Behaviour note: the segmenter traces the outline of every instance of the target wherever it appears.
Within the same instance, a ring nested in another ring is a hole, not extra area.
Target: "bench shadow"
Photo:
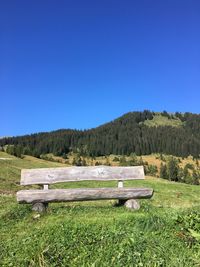
[[[107,211],[107,210],[111,211],[112,208],[115,209],[115,207],[118,207],[118,201],[105,201],[107,202],[99,201],[89,201],[85,202],[85,201],[83,202],[77,202],[59,203],[50,203],[48,207],[47,212],[48,214],[48,211],[53,213],[54,212],[62,211],[77,212],[95,211],[98,212],[101,210],[102,211]]]

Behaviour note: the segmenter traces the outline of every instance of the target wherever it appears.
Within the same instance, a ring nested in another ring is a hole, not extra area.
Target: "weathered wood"
[[[88,167],[73,167],[51,168],[29,169],[23,169],[21,173],[21,185],[42,184],[52,184],[62,182],[78,181],[93,180],[99,181],[118,180],[122,181],[127,180],[140,179],[144,179],[144,171],[143,166],[122,167],[100,166],[92,166]]]
[[[153,194],[153,189],[145,188],[85,188],[81,189],[62,189],[40,190],[22,190],[17,192],[17,201],[20,203],[33,203],[40,202],[44,203],[53,202],[78,201],[90,200],[107,199],[124,199],[128,200],[129,199],[150,198]]]
[[[124,204],[125,207],[129,209],[136,210],[140,209],[140,205],[138,201],[134,199],[131,199],[127,200]]]
[[[38,203],[34,203],[32,207],[32,210],[37,212],[41,213],[45,212],[48,205],[48,203],[44,203],[36,202]]]

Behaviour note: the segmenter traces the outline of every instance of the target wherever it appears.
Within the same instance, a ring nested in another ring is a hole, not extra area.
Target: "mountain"
[[[56,131],[9,138],[4,138],[0,140],[0,146],[13,145],[22,150],[24,154],[32,155],[38,157],[42,154],[51,153],[61,156],[66,154],[71,151],[78,152],[83,155],[98,156],[103,155],[116,154],[127,155],[134,152],[138,155],[142,155],[154,153],[162,153],[185,157],[189,155],[198,158],[200,154],[200,114],[186,113],[167,113],[166,111],[159,113],[146,110],[142,112],[130,112],[110,122],[95,128],[83,131],[68,129],[61,129]]]

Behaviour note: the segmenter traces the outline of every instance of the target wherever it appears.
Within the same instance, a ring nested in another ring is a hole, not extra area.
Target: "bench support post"
[[[41,213],[45,212],[48,206],[48,203],[37,202],[37,203],[32,204],[32,210],[37,212]]]
[[[118,183],[118,188],[123,188],[124,186],[123,185],[123,181],[119,180]]]
[[[126,201],[125,200],[124,206],[129,209],[136,210],[140,209],[140,205],[138,201],[135,199],[130,199]]]
[[[48,184],[44,184],[43,186],[43,190],[48,190],[49,189],[49,185]]]
[[[124,187],[123,182],[124,181],[119,180],[118,183],[118,188],[123,188]],[[119,199],[118,202],[118,206],[123,206],[125,202],[125,200]]]
[[[140,205],[137,199],[127,199],[129,200],[125,199],[127,200],[123,199],[119,199],[117,205],[118,206],[124,206],[128,209],[136,210],[140,209]]]

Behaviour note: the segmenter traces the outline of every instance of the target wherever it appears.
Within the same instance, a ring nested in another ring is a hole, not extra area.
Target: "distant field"
[[[113,160],[117,157],[119,159],[123,157],[119,155],[111,155],[107,156],[95,157],[93,160],[91,157],[87,157],[83,158],[86,160],[87,165],[94,165],[98,162],[100,164],[105,165],[109,164],[112,166],[119,166],[119,161],[117,161]],[[139,158],[137,159],[142,158],[143,161],[148,163],[149,165],[153,165],[157,166],[158,170],[157,176],[159,173],[161,163],[160,154],[152,154],[150,155],[145,155],[136,157]],[[69,155],[68,159],[64,159],[61,157],[54,156],[53,154],[48,154],[49,157],[58,162],[60,162],[64,163],[68,166],[72,164],[73,160],[76,155],[75,154]],[[179,162],[180,167],[184,167],[185,165],[189,163],[190,164],[196,165],[197,161],[200,166],[200,160],[192,160],[194,159],[190,156],[188,157],[183,159],[180,157],[175,157],[180,163]],[[129,156],[125,156],[126,160],[130,160],[132,158]],[[170,157],[171,156],[164,156],[166,159]]]
[[[162,114],[158,114],[154,116],[152,120],[146,120],[143,124],[150,127],[161,126],[166,126],[179,127],[183,125],[183,123],[180,119],[176,117],[177,118],[170,118],[170,119],[166,117],[161,115]]]
[[[155,193],[151,200],[143,200],[139,211],[131,212],[122,207],[113,207],[115,201],[100,201],[65,203],[50,204],[47,213],[39,216],[31,211],[30,205],[19,205],[16,201],[15,192],[20,189],[19,182],[21,168],[56,167],[67,166],[61,163],[47,161],[27,156],[23,159],[18,159],[0,151],[0,158],[11,158],[6,160],[0,160],[0,187],[1,191],[0,200],[0,266],[82,266],[155,266],[189,266],[200,266],[200,241],[198,237],[198,222],[200,225],[200,186],[189,185],[172,182],[153,177],[146,177],[146,181],[134,181],[126,182],[124,186],[142,186],[154,188]],[[116,182],[81,182],[64,184],[64,188],[83,187],[116,186]],[[145,156],[144,159],[155,163],[158,159],[154,156]],[[190,228],[194,230],[197,235],[191,234]],[[55,187],[63,187],[62,184]]]

